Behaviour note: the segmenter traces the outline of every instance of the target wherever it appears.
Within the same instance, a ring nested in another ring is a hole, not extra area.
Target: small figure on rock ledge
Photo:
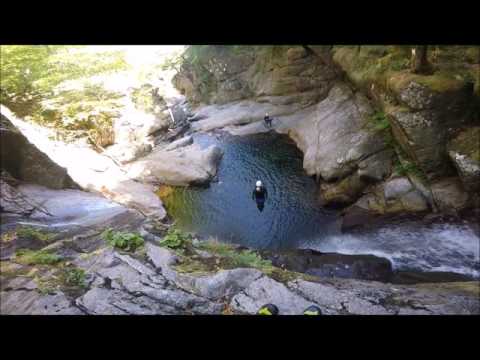
[[[273,127],[272,126],[272,120],[273,120],[269,115],[267,112],[264,117],[265,126],[269,128]]]

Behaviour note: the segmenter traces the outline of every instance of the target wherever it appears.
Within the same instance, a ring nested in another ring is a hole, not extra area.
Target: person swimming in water
[[[266,188],[265,188],[260,180],[256,181],[256,186],[252,193],[252,199],[256,201],[258,209],[261,211],[263,210],[265,201],[268,197],[268,192]]]

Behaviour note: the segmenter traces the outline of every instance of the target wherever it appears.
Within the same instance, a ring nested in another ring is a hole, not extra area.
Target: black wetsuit
[[[264,117],[264,121],[266,125],[266,126],[271,127],[272,123],[272,118],[268,117],[270,116],[266,116]]]
[[[266,200],[268,196],[268,192],[266,188],[262,186],[261,186],[258,192],[256,186],[252,193],[252,197],[253,199],[258,201],[262,201],[262,202]]]
[[[256,201],[257,207],[261,212],[263,211],[265,202],[268,196],[268,193],[265,187],[261,186],[259,190],[260,191],[257,191],[257,187],[253,190],[252,194],[252,198]]]

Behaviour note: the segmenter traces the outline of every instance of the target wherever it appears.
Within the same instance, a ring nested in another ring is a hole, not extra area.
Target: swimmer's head
[[[261,187],[262,185],[262,183],[259,179],[256,183],[257,188],[258,187]]]

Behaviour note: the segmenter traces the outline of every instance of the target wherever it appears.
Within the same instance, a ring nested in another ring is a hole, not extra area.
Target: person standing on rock
[[[265,188],[260,180],[256,181],[256,186],[252,193],[252,197],[255,201],[256,199],[257,206],[260,211],[263,211],[265,201],[268,197],[268,192],[266,188]]]
[[[272,126],[272,120],[274,119],[270,118],[270,117],[268,113],[266,113],[264,117],[265,126],[271,128]]]

